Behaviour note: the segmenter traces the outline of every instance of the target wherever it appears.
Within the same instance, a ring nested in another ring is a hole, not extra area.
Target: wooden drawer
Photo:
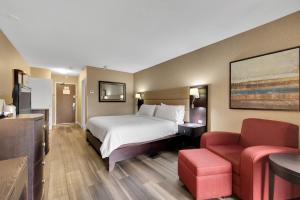
[[[45,161],[43,160],[38,161],[36,164],[35,162],[34,169],[34,185],[40,184],[42,181],[43,180],[44,168]]]
[[[34,162],[38,161],[42,159],[44,159],[45,151],[45,142],[38,142],[40,143],[36,143],[34,149]]]
[[[188,127],[182,126],[178,126],[178,133],[181,135],[191,135],[192,133],[192,129]]]
[[[34,137],[34,141],[37,142],[44,141],[44,133],[45,135],[44,123],[43,119],[39,119],[41,120],[36,120],[34,124],[34,131],[35,129]]]
[[[42,182],[34,186],[33,190],[34,192],[34,200],[41,200],[43,196],[43,189],[44,183]]]
[[[49,144],[49,127],[47,126],[45,130],[45,136],[44,134],[45,138],[44,136],[45,146],[45,153],[46,155],[49,151],[49,147],[50,149]]]
[[[192,136],[195,137],[201,137],[203,133],[204,134],[206,131],[206,127],[204,126],[202,127],[201,127],[194,129],[193,130]]]

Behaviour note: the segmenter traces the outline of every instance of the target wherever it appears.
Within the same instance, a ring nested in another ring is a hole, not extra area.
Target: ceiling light
[[[56,73],[65,75],[74,73],[75,72],[71,70],[66,68],[52,68],[54,69],[50,69],[55,73]]]

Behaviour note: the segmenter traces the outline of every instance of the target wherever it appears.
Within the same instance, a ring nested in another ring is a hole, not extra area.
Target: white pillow
[[[155,116],[158,109],[161,105],[156,105],[154,113],[153,117],[154,116]]]
[[[156,110],[155,117],[156,117],[173,121],[179,124],[183,124],[184,122],[184,117],[185,107],[182,105],[174,106],[176,105],[169,105],[161,104],[161,106],[157,107],[157,112]]]
[[[155,108],[156,110],[156,105],[149,105],[143,104],[140,108],[138,112],[137,111],[137,115],[150,116],[154,116]]]
[[[177,117],[178,121],[182,121],[183,124],[184,122],[185,110],[185,106],[183,105],[169,105],[161,103],[161,106],[173,107],[174,108],[177,110]]]

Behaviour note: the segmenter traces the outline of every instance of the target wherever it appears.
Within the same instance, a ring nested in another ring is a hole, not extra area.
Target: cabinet
[[[199,124],[195,123],[183,123],[185,124],[178,125],[178,135],[181,136],[180,142],[181,140],[180,148],[192,147],[196,147],[198,148],[200,147],[200,143],[201,135],[206,132],[206,126],[204,125]]]
[[[38,200],[42,199],[43,191],[43,185],[44,181],[43,174],[45,150],[44,123],[44,116],[41,114],[22,114],[14,118],[5,118],[0,120],[0,160],[8,159],[23,156],[27,156],[28,164],[28,200]]]
[[[49,124],[49,109],[32,109],[31,112],[32,113],[38,114],[36,113],[43,114],[44,116],[44,127],[43,125],[44,130],[44,134],[45,138],[44,137],[45,143],[45,154],[49,154],[48,153],[50,149],[49,142],[49,127],[50,129]]]

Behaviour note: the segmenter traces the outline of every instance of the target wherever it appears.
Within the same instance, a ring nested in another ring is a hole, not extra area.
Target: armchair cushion
[[[235,173],[239,174],[240,168],[240,156],[242,152],[245,148],[243,146],[239,145],[210,145],[206,148],[213,152],[222,157],[230,162],[231,162],[233,170]]]
[[[239,155],[245,148],[243,146],[239,145],[210,145],[206,148],[212,151],[222,157],[223,155],[234,154],[238,153]]]
[[[234,144],[238,144],[240,139],[240,134],[237,133],[227,132],[213,131],[215,132],[208,132],[202,135],[201,138],[201,148],[206,148],[207,146],[214,145],[223,145]]]

